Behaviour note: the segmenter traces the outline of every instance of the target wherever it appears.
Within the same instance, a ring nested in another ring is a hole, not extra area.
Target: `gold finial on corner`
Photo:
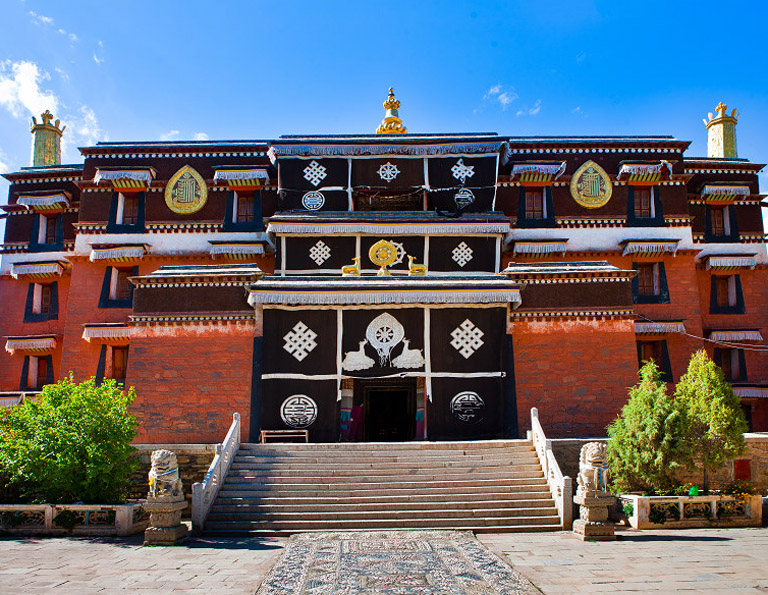
[[[66,126],[61,127],[61,121],[57,119],[52,123],[54,116],[49,110],[45,110],[41,115],[41,120],[40,124],[33,115],[31,129],[33,136],[32,166],[42,166],[59,165],[61,162],[61,138]]]
[[[400,101],[395,98],[394,92],[393,88],[389,88],[389,92],[387,100],[383,103],[383,107],[387,110],[385,117],[376,131],[377,134],[403,134],[407,133],[407,128],[403,125],[398,112],[400,105]]]
[[[727,105],[721,101],[715,108],[716,116],[708,112],[708,119],[703,120],[708,132],[708,157],[723,158],[735,158],[738,156],[737,149],[735,125],[737,125],[739,113],[734,108],[728,116],[727,113]]]

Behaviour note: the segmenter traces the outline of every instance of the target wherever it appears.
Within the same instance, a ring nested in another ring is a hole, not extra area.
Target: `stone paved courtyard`
[[[699,592],[714,593],[768,593],[768,528],[754,529],[717,529],[650,531],[621,531],[617,542],[580,542],[569,533],[493,534],[478,536],[481,543],[498,554],[544,593],[586,593],[609,592],[653,593]],[[5,538],[0,538],[0,593],[80,593],[183,593],[254,594],[261,584],[263,593],[275,592],[265,579],[273,566],[280,573],[280,555],[297,540],[277,539],[193,539],[186,545],[169,548],[141,547],[141,538],[122,539],[48,538]],[[515,573],[507,576],[503,572],[498,576],[515,577],[515,586],[506,593],[531,593],[531,587]],[[495,566],[479,549],[473,548],[468,540],[469,550]],[[335,593],[319,583],[313,593]],[[308,570],[308,564],[298,559],[293,568]],[[363,581],[371,587],[360,593],[386,593]],[[282,592],[288,595],[297,592],[284,583]],[[414,542],[430,541],[425,531]],[[438,593],[425,588],[420,593]]]

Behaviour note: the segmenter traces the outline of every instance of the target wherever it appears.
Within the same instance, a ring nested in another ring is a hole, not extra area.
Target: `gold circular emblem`
[[[379,240],[369,249],[369,258],[373,264],[383,267],[389,266],[397,260],[397,249],[393,243],[385,240]]]
[[[573,175],[570,184],[570,192],[575,201],[580,205],[587,208],[598,208],[604,206],[610,199],[612,192],[612,183],[607,173],[598,164],[591,160],[589,160],[579,167]]]
[[[189,166],[184,166],[171,177],[165,189],[165,200],[167,205],[173,212],[181,214],[191,214],[200,210],[205,204],[207,200],[207,188],[205,182],[198,172]]]

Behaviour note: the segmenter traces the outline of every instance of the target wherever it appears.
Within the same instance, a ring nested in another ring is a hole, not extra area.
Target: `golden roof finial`
[[[61,137],[67,126],[60,127],[61,123],[58,119],[51,123],[54,117],[51,111],[47,110],[41,114],[42,123],[38,123],[33,115],[32,120],[31,131],[34,135],[32,155],[32,166],[40,166],[59,165],[61,162]]]
[[[399,116],[398,110],[400,106],[399,100],[395,99],[393,88],[390,88],[387,100],[383,103],[383,107],[387,110],[385,117],[376,131],[377,134],[406,134],[407,130]]]
[[[735,158],[738,156],[737,152],[735,126],[738,122],[738,113],[736,109],[732,110],[730,115],[726,115],[727,105],[721,102],[715,107],[716,117],[711,112],[707,114],[709,119],[703,119],[708,132],[708,157],[725,158]]]

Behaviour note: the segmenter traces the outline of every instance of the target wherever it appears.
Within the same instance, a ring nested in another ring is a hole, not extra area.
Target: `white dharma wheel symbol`
[[[280,410],[280,414],[282,419],[286,425],[296,428],[307,428],[316,420],[318,411],[316,402],[311,398],[306,395],[300,394],[289,396],[282,404]]]

